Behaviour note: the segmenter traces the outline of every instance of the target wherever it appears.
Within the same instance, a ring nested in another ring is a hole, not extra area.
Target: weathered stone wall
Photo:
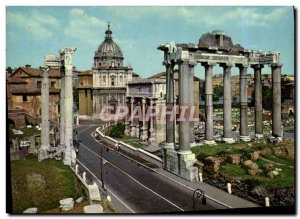
[[[79,92],[79,115],[86,115],[91,116],[92,114],[93,108],[92,97],[92,93],[91,89],[80,89]]]

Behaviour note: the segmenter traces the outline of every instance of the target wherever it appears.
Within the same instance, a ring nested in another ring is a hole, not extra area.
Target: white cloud
[[[69,37],[87,42],[91,45],[93,45],[93,46],[98,43],[99,39],[103,33],[102,32],[107,25],[107,23],[95,17],[91,16],[88,15],[84,10],[80,9],[73,9],[69,11],[69,21],[64,31],[64,34],[68,37]]]
[[[52,36],[53,34],[53,30],[59,23],[58,19],[50,15],[43,13],[41,13],[35,10],[33,10],[28,13],[18,12],[7,12],[7,25],[13,25],[23,29],[31,34],[34,38],[41,39],[48,38]]]
[[[189,23],[199,23],[206,26],[222,25],[228,22],[234,22],[235,25],[265,26],[266,25],[273,21],[279,20],[282,16],[290,10],[290,7],[283,7],[275,8],[268,13],[265,12],[253,7],[113,7],[107,9],[116,16],[119,16],[128,19],[135,19],[148,16],[157,16],[163,19],[174,19],[174,17],[184,20]]]

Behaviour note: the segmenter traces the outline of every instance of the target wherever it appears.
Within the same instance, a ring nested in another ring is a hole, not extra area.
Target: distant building
[[[128,83],[128,88],[127,99],[134,102],[134,106],[143,106],[143,98],[147,109],[149,109],[151,103],[156,106],[160,109],[166,107],[166,72],[162,72],[152,76],[147,79],[141,79],[134,81]],[[166,123],[165,116],[162,120],[158,117],[153,120],[153,130],[151,130],[151,125],[150,121],[146,121],[146,133],[143,133],[143,121],[135,121],[134,128],[135,126],[133,135],[130,129],[129,135],[133,136],[138,137],[143,140],[157,145],[162,142],[166,140],[166,133],[165,129]],[[194,86],[193,88],[194,94],[195,118],[199,119],[199,108],[200,86],[200,79],[194,76]],[[174,75],[174,92],[176,97],[178,97],[179,91],[178,90],[178,72],[179,71],[175,70]],[[176,118],[180,117],[179,116],[178,98],[176,99]],[[176,133],[176,137],[178,142],[178,123],[177,121]]]
[[[38,68],[32,68],[29,64],[24,67],[20,67],[15,70],[12,74],[7,77],[7,92],[8,114],[9,122],[14,124],[17,127],[23,127],[29,124],[39,125],[41,121],[41,95],[42,75],[42,71]],[[49,118],[53,125],[59,123],[59,114],[60,90],[61,82],[60,69],[56,67],[52,67],[49,71],[49,102],[50,106],[49,113]],[[78,71],[74,70],[73,73],[76,79]]]
[[[110,29],[110,24],[105,33],[105,39],[99,46],[94,57],[94,64],[92,70],[85,71],[78,75],[79,79],[79,118],[100,118],[101,109],[106,106],[111,106],[113,109],[105,112],[109,114],[114,114],[117,106],[122,106],[125,104],[126,88],[127,82],[131,81],[138,77],[138,75],[134,73],[132,67],[123,65],[124,56],[118,44],[113,41],[112,36],[112,32]]]

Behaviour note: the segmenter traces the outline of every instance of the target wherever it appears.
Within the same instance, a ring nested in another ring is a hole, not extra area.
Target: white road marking
[[[154,191],[144,185],[130,175],[125,172],[110,162],[108,160],[107,163],[111,165],[111,166],[115,168],[130,178],[141,186],[148,190],[149,191],[156,195],[170,204],[178,209],[182,211],[183,211],[185,210],[181,208],[175,204],[164,197],[160,195]],[[99,155],[84,145],[85,144],[80,143],[80,145],[81,145],[91,152],[92,153],[97,156],[101,158],[101,159],[105,159]]]
[[[119,201],[128,209],[133,213],[137,213],[131,208],[123,201],[113,192],[108,187],[107,190],[108,191]],[[86,167],[82,162],[77,159],[75,160],[82,165],[93,177],[97,179],[100,184],[101,184],[100,178],[99,180],[98,178],[94,173],[93,174],[91,170],[88,170],[90,169]]]

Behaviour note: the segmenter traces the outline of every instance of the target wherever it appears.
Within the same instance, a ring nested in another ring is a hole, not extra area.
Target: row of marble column
[[[125,135],[131,136],[134,137],[140,137],[140,126],[139,124],[138,111],[134,108],[137,107],[141,99],[142,107],[141,109],[142,113],[142,128],[141,126],[142,133],[141,137],[142,141],[146,141],[148,140],[152,144],[155,140],[154,120],[154,116],[150,114],[150,128],[149,130],[150,134],[148,137],[148,125],[146,119],[146,117],[147,99],[149,99],[149,101],[150,105],[148,106],[151,113],[153,113],[153,112],[155,101],[153,98],[148,98],[142,97],[144,98],[127,97],[126,99],[126,103],[128,108],[128,112],[125,117]],[[131,115],[134,113],[136,115]]]
[[[226,142],[234,142],[232,132],[232,111],[231,107],[232,103],[231,82],[231,68],[234,66],[238,67],[240,71],[240,139],[244,141],[249,141],[248,121],[247,112],[248,107],[247,94],[247,71],[248,65],[239,65],[219,64],[223,69],[223,87],[224,91],[223,116],[224,123],[223,126],[223,140]],[[189,151],[190,146],[194,141],[194,130],[193,123],[187,120],[193,103],[193,84],[194,68],[197,63],[193,61],[184,61],[178,64],[179,66],[179,107],[184,106],[188,106],[188,109],[185,114],[185,120],[179,122],[179,151]],[[212,74],[213,67],[216,63],[205,62],[200,64],[205,67],[205,120],[205,143],[210,144],[214,144],[213,121],[213,97]],[[271,64],[272,74],[273,106],[272,119],[272,136],[281,138],[281,64]],[[262,115],[263,111],[262,106],[262,94],[261,71],[264,65],[258,64],[249,66],[254,69],[255,87],[255,133],[256,137],[261,138],[263,137],[263,122]],[[167,110],[174,106],[174,83],[173,72],[174,64],[165,62],[167,77],[166,76],[167,93],[166,98]],[[174,144],[175,123],[169,121],[167,116],[166,121],[166,148],[172,148]]]

